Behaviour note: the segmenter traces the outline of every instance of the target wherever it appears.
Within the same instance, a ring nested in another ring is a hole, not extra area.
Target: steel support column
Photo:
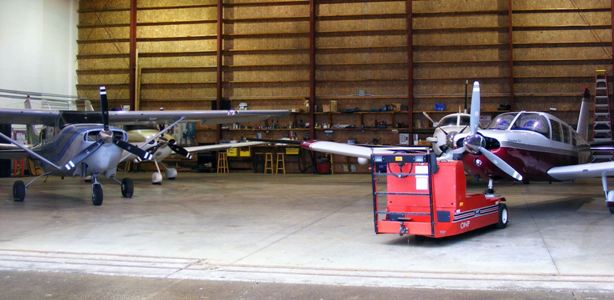
[[[223,93],[223,0],[217,0],[217,29],[216,52],[217,57],[216,61],[217,65],[216,70],[216,105],[217,109],[221,109]],[[221,125],[217,125],[217,134],[218,138],[217,142],[223,138],[222,135]]]
[[[317,5],[316,0],[310,0],[309,3],[310,7],[309,20],[309,83],[309,105],[310,139],[316,139],[315,126],[315,118],[316,96],[316,23]]]
[[[413,0],[406,0],[406,11],[407,49],[407,96],[408,100],[407,104],[408,110],[408,129],[410,136],[410,145],[413,144],[413,128],[414,130],[413,122],[414,100],[413,93],[414,95],[413,76],[413,12],[413,8],[412,6]]]
[[[136,51],[137,19],[137,0],[130,0],[130,19],[129,42],[129,89],[130,109],[134,111],[136,104]]]
[[[511,110],[515,110],[515,100],[514,77],[514,70],[513,47],[513,13],[512,0],[508,0],[508,8],[507,6],[508,14],[508,24],[507,28],[508,36],[508,61],[509,75],[508,82],[510,90],[510,98],[508,103],[511,107]]]

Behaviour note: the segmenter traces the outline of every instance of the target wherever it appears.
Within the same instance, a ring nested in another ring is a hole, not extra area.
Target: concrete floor
[[[253,282],[277,284],[310,284],[343,287],[360,287],[417,289],[480,290],[536,295],[554,291],[569,295],[592,295],[585,298],[614,298],[614,218],[604,206],[599,180],[589,180],[575,183],[499,184],[496,191],[506,196],[510,210],[510,225],[504,230],[489,228],[460,236],[439,240],[426,240],[373,233],[370,177],[366,175],[315,176],[311,175],[266,175],[246,173],[225,175],[207,174],[181,174],[176,181],[165,181],[162,186],[151,186],[148,173],[130,174],[136,183],[135,196],[132,200],[121,199],[119,188],[105,181],[105,201],[101,207],[90,206],[90,185],[81,183],[78,178],[52,178],[29,189],[25,203],[15,203],[9,198],[13,179],[0,179],[0,268],[5,276],[18,276],[14,271],[59,272],[147,277],[169,280],[207,280],[217,282]],[[483,184],[472,184],[472,191],[483,191]],[[43,275],[39,273],[24,273],[34,280]]]

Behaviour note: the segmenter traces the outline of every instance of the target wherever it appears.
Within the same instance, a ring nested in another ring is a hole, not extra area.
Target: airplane
[[[20,159],[29,157],[40,162],[44,170],[43,174],[26,183],[18,179],[13,186],[13,200],[19,202],[24,201],[27,189],[39,178],[50,175],[92,177],[92,204],[99,207],[103,201],[103,189],[98,177],[102,175],[121,185],[122,197],[132,198],[134,186],[132,180],[125,178],[121,181],[115,178],[118,164],[125,150],[143,160],[149,160],[153,155],[128,142],[128,135],[125,130],[109,126],[110,122],[121,124],[131,124],[191,121],[200,121],[206,124],[218,124],[256,121],[275,116],[284,116],[290,113],[284,110],[214,111],[109,111],[105,86],[100,86],[100,112],[62,111],[0,108],[0,118],[4,123],[30,125],[37,124],[44,125],[39,136],[40,140],[39,144],[32,146],[23,145],[2,133],[0,137],[8,142],[0,144],[0,159]]]
[[[433,120],[425,111],[423,115],[432,122],[434,129],[433,136],[427,138],[428,142],[432,143],[432,149],[438,157],[453,147],[454,138],[456,134],[465,132],[466,129],[469,128],[470,122],[470,115],[466,113],[455,113],[446,115],[439,120],[438,122]]]
[[[555,116],[544,112],[526,111],[504,113],[495,118],[486,129],[479,129],[480,107],[480,84],[476,81],[473,86],[469,132],[456,134],[454,138],[453,149],[449,149],[439,160],[459,159],[463,161],[466,171],[473,175],[489,178],[487,195],[494,195],[493,180],[497,178],[510,177],[519,181],[566,181],[584,177],[601,177],[606,203],[610,213],[614,214],[614,190],[608,190],[607,176],[614,174],[614,161],[591,163],[590,146],[587,142],[589,105],[590,94],[587,89],[583,96],[577,128],[575,130]],[[357,157],[359,163],[365,164],[375,154],[393,154],[399,151],[413,151],[416,147],[390,147],[372,148],[333,142],[311,140],[298,142],[303,148],[314,151]]]
[[[171,135],[166,132],[177,125],[174,123],[161,130],[156,129],[155,126],[145,126],[139,125],[130,130],[127,130],[129,142],[135,144],[141,149],[153,154],[151,161],[155,164],[157,172],[152,172],[152,184],[162,184],[162,175],[160,166],[165,169],[167,179],[172,180],[176,179],[178,173],[176,169],[166,166],[162,161],[171,155],[176,154],[191,160],[193,152],[194,153],[223,150],[229,148],[246,147],[263,144],[263,142],[250,141],[244,142],[235,142],[209,145],[193,146],[184,147],[177,145],[176,139]],[[136,156],[130,153],[125,153],[121,161],[136,159]]]

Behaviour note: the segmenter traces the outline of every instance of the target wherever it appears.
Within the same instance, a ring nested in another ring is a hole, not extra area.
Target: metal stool
[[[276,156],[275,170],[275,174],[279,174],[280,169],[282,172],[282,174],[286,174],[285,165],[285,154],[283,153],[277,153]]]
[[[219,153],[218,151],[217,168],[217,173],[229,173],[228,161],[227,157],[227,153],[224,151],[220,151]]]
[[[273,165],[273,154],[270,152],[268,152],[266,153],[265,154],[264,172],[266,175],[269,170],[271,174],[274,174]]]

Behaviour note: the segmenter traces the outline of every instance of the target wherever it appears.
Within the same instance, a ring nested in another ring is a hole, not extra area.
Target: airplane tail
[[[38,135],[35,130],[34,125],[30,124],[26,124],[26,142],[31,145],[37,144],[39,142],[38,139]],[[29,97],[24,101],[24,108],[27,109],[32,109],[32,108]]]
[[[90,100],[84,100],[84,111],[95,111],[92,104]]]
[[[586,88],[583,95],[581,105],[580,112],[577,124],[577,134],[585,140],[588,140],[588,130],[589,108],[590,104],[589,102],[591,97],[590,92],[588,88]]]

